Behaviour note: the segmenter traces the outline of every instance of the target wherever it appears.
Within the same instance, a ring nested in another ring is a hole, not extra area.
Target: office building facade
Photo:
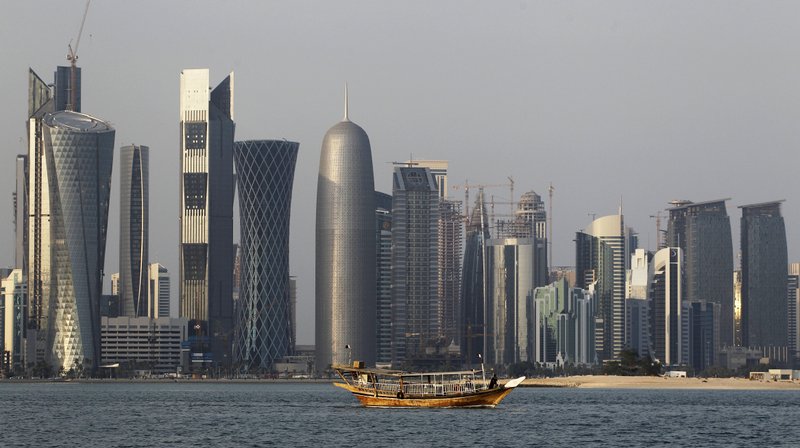
[[[392,356],[394,366],[418,362],[429,352],[442,344],[441,335],[439,312],[441,305],[438,292],[439,282],[438,270],[439,220],[440,213],[438,192],[435,180],[427,168],[407,167],[396,167],[393,176],[392,211],[392,323],[393,327]]]
[[[99,326],[99,303],[101,298],[110,195],[115,131],[108,123],[88,115],[65,111],[46,115],[42,127],[44,138],[50,190],[52,245],[51,249],[53,286],[50,291],[50,323],[52,330],[51,366],[68,370],[77,363],[94,370],[100,361]]]
[[[120,151],[121,166],[120,185],[120,229],[119,252],[121,315],[132,317],[148,316],[148,303],[147,299],[148,285],[149,213],[149,150],[148,146],[131,145],[122,147]]]
[[[785,226],[780,207],[781,201],[741,206],[742,214],[741,225],[742,311],[742,338],[743,346],[768,347],[787,347],[789,344],[786,294],[788,257]]]
[[[364,361],[368,366],[375,364],[376,354],[375,321],[376,317],[375,267],[376,263],[374,182],[371,149],[368,136],[362,128],[349,120],[346,94],[344,120],[328,130],[322,142],[317,190],[316,227],[315,331],[317,372],[323,372],[332,364],[344,364],[353,359]]]
[[[203,360],[218,363],[230,363],[233,333],[233,199],[234,195],[233,168],[234,113],[233,109],[234,77],[232,73],[209,92],[209,69],[185,69],[180,74],[180,175],[179,272],[180,315],[189,319],[190,339],[193,353],[204,353]]]
[[[473,366],[479,363],[477,355],[487,353],[489,347],[486,326],[486,316],[488,312],[488,273],[486,265],[487,255],[487,243],[490,238],[489,223],[482,188],[479,193],[466,226],[466,231],[461,294],[461,350],[466,366]]]
[[[720,320],[720,343],[722,347],[734,345],[734,316],[733,301],[734,297],[731,279],[733,271],[733,254],[730,221],[726,211],[725,199],[696,203],[685,201],[673,201],[674,207],[670,208],[667,235],[667,246],[678,247],[682,250],[684,259],[684,283],[683,294],[684,300],[691,301],[701,300],[720,304],[721,313]]]
[[[155,374],[162,373],[174,373],[181,367],[182,342],[188,339],[188,320],[184,318],[154,318],[140,317],[136,318],[124,316],[112,318],[103,316],[100,321],[102,354],[102,365],[109,365],[117,363],[124,364],[127,368],[139,370],[146,370]]]
[[[789,268],[787,287],[787,304],[788,338],[789,352],[794,359],[799,359],[798,352],[800,348],[800,335],[798,331],[798,324],[800,321],[800,294],[800,263],[790,263]]]
[[[20,373],[25,369],[23,344],[25,336],[25,316],[27,283],[21,268],[16,268],[10,272],[8,276],[2,279],[2,291],[0,291],[0,331],[0,371]]]
[[[234,346],[234,362],[248,370],[272,370],[277,359],[293,354],[292,304],[290,300],[289,249],[289,236],[292,189],[299,144],[283,140],[249,140],[234,143],[234,158],[239,196],[241,267],[241,286],[238,300]]]
[[[51,276],[51,226],[48,166],[45,155],[45,141],[42,126],[45,115],[55,109],[50,88],[33,70],[29,70],[28,83],[28,116],[27,129],[28,133],[27,204],[27,221],[26,236],[22,237],[27,240],[26,275],[28,283],[26,343],[25,355],[27,364],[48,360],[50,333],[49,329]]]

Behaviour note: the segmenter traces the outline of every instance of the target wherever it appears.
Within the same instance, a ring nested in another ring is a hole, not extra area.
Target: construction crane
[[[662,211],[660,210],[653,215],[648,216],[651,218],[655,218],[656,222],[656,250],[660,250],[663,246],[663,240],[662,235],[667,232],[661,230]]]
[[[72,47],[72,40],[68,45],[68,50],[67,59],[70,63],[70,90],[69,101],[66,105],[66,110],[71,111],[75,110],[77,99],[77,71],[78,49],[84,26],[91,0],[87,0],[79,31],[77,36],[75,48]]]
[[[459,190],[463,189],[465,194],[464,198],[465,214],[467,220],[471,219],[470,218],[469,207],[469,192],[470,188],[476,188],[480,189],[491,188],[510,187],[511,195],[513,202],[513,193],[514,185],[513,178],[509,177],[508,179],[512,182],[509,184],[470,184],[467,179],[463,185],[451,185],[451,189],[455,190]],[[512,215],[513,213],[513,206],[512,208]]]

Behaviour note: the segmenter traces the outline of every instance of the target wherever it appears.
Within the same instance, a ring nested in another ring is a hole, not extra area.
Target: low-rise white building
[[[102,365],[108,365],[118,363],[132,368],[146,366],[155,373],[162,373],[175,372],[177,367],[181,365],[181,342],[187,340],[188,324],[188,318],[158,318],[152,319],[145,317],[119,317],[113,318],[101,317],[101,343]]]

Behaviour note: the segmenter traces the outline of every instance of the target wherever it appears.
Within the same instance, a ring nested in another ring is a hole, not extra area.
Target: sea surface
[[[681,446],[800,446],[800,391],[643,390],[556,389],[524,388],[513,391],[496,409],[365,409],[347,392],[327,384],[223,383],[1,383],[0,388],[0,447],[258,447],[279,446],[324,447],[401,447],[622,446],[626,447]]]

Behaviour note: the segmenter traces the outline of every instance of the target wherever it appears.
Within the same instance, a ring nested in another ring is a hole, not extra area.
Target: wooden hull
[[[409,397],[399,398],[387,396],[377,396],[373,393],[364,389],[357,388],[344,383],[333,383],[334,385],[349,391],[360,401],[363,406],[370,407],[428,408],[484,407],[496,407],[514,388],[499,388],[482,391],[472,394],[442,397]]]

